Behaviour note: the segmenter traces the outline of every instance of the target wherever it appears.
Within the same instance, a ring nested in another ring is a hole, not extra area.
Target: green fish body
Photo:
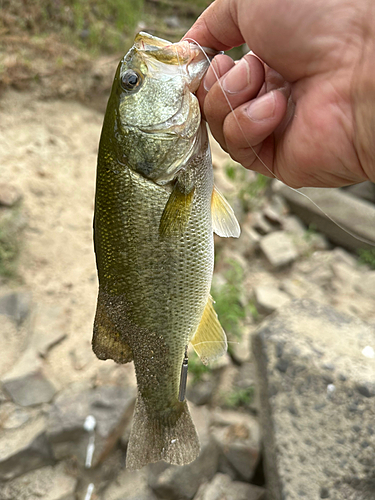
[[[99,147],[94,224],[94,238],[99,280],[99,295],[94,325],[93,350],[100,359],[112,359],[120,363],[134,361],[137,379],[138,393],[127,454],[127,467],[134,469],[161,460],[180,465],[192,462],[199,453],[199,441],[186,402],[179,400],[180,373],[186,347],[190,341],[205,363],[223,354],[227,346],[225,334],[219,323],[209,294],[213,270],[213,230],[224,236],[239,236],[239,226],[229,206],[214,188],[211,158],[205,123],[201,122],[198,102],[193,94],[209,64],[195,45],[185,42],[175,44],[141,33],[136,37],[134,46],[119,64],[107,108]]]

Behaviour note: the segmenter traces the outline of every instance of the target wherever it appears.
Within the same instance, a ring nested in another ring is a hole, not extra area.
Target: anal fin
[[[216,359],[225,353],[227,349],[227,342],[226,335],[219,321],[216,313],[213,307],[213,300],[210,295],[206,305],[200,322],[196,332],[191,341],[195,351],[201,359],[204,365],[205,364]]]
[[[98,358],[103,360],[112,359],[118,363],[126,363],[133,360],[133,354],[128,344],[124,342],[120,334],[117,330],[114,324],[108,316],[101,294],[99,293],[96,313],[94,323],[92,346],[94,352]]]

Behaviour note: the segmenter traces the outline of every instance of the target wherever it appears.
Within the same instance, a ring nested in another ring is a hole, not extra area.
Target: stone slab
[[[325,234],[333,242],[348,249],[353,250],[364,248],[372,248],[375,244],[375,204],[359,198],[342,189],[336,188],[302,188],[298,190],[312,199],[316,205],[307,198],[290,189],[279,181],[273,181],[273,189],[277,194],[281,194],[287,201],[292,211],[296,213],[307,225],[312,224],[321,232]],[[371,244],[367,244],[346,233],[345,229],[356,236],[368,240]]]
[[[375,325],[367,324],[352,316],[347,316],[330,307],[307,300],[294,301],[263,322],[253,337],[253,351],[257,363],[262,427],[265,450],[265,469],[270,500],[288,500],[329,498],[333,500],[374,500],[375,493]]]
[[[29,406],[49,402],[51,401],[56,392],[56,388],[47,376],[43,368],[43,364],[37,354],[33,349],[28,349],[20,358],[13,368],[2,377],[1,381],[4,388],[11,397],[14,402],[22,406]]]
[[[0,449],[0,481],[4,481],[12,479],[29,471],[35,469],[51,464],[53,461],[52,453],[45,435],[45,420],[43,416],[38,416],[30,420],[20,427],[5,430],[1,432]]]
[[[75,500],[75,490],[77,482],[77,478],[67,473],[67,468],[65,463],[60,463],[55,467],[51,466],[43,467],[37,470],[28,473],[7,483],[0,485],[0,500]]]

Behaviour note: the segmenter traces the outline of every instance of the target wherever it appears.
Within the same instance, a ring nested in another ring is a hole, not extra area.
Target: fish
[[[126,459],[127,469],[138,469],[147,464],[163,460],[171,464],[184,465],[196,459],[200,450],[199,440],[185,397],[187,346],[191,344],[205,365],[227,352],[227,340],[214,309],[210,291],[214,261],[214,232],[223,237],[239,237],[240,227],[231,207],[214,186],[212,163],[206,124],[202,119],[198,101],[194,94],[216,52],[210,49],[201,50],[196,44],[186,41],[174,43],[141,32],[135,37],[134,44],[118,65],[104,118],[98,154],[94,220],[94,244],[99,282],[99,287],[92,342],[93,351],[100,360],[111,359],[118,363],[134,362],[138,389]]]

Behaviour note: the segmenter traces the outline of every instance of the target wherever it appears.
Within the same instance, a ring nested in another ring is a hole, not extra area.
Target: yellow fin
[[[131,348],[123,340],[120,334],[117,330],[114,324],[108,316],[103,302],[101,293],[99,292],[97,307],[94,323],[94,329],[92,343],[93,350],[97,357],[102,360],[111,359],[118,363],[126,363],[133,360],[133,354]]]
[[[213,307],[213,300],[210,295],[206,305],[200,322],[196,332],[191,341],[194,349],[205,365],[223,355],[227,349],[227,342],[226,335],[219,321],[216,313]]]
[[[159,234],[161,237],[174,236],[180,236],[185,230],[187,226],[191,212],[194,193],[194,187],[187,193],[182,191],[180,183],[176,182],[176,183],[164,209],[160,222],[159,229]]]
[[[232,208],[220,192],[214,187],[211,200],[211,207],[213,230],[218,236],[225,237],[234,237],[239,238],[241,230]]]

